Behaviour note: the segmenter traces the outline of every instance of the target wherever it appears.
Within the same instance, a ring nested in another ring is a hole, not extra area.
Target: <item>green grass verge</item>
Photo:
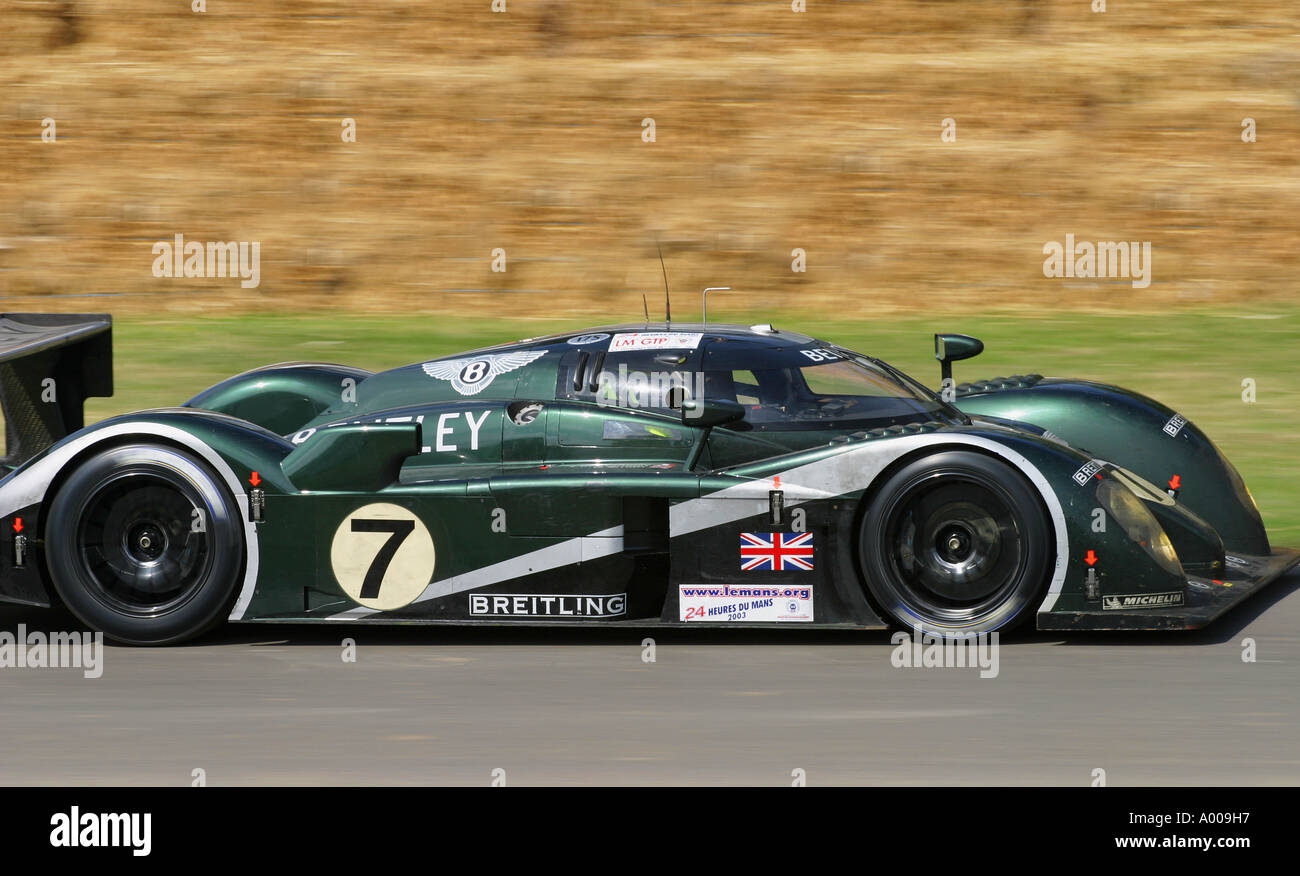
[[[978,359],[956,364],[957,380],[1030,372],[1088,378],[1119,384],[1160,399],[1201,426],[1242,471],[1278,544],[1300,545],[1300,430],[1300,305],[1287,304],[1251,309],[1198,308],[1169,314],[1090,313],[1024,314],[1005,313],[884,316],[877,320],[845,322],[788,313],[763,316],[778,326],[796,329],[885,359],[933,386],[939,379],[930,336],[936,331],[966,332],[984,339],[987,351]],[[177,404],[223,378],[266,363],[295,360],[340,362],[377,370],[522,337],[586,327],[581,320],[484,318],[417,315],[403,318],[332,314],[186,318],[123,317],[114,324],[116,397],[87,402],[88,422],[124,411]],[[754,322],[755,315],[718,307],[715,321]],[[1248,377],[1256,382],[1256,403],[1243,402],[1241,382]]]

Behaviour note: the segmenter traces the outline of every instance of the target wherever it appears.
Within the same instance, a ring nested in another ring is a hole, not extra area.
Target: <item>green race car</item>
[[[0,552],[0,600],[43,607],[58,599],[86,624],[121,642],[158,645],[189,639],[224,621],[537,625],[915,628],[934,636],[962,637],[1033,622],[1041,629],[1188,629],[1205,625],[1297,563],[1300,552],[1272,548],[1253,500],[1235,469],[1197,427],[1158,402],[1114,386],[1033,375],[954,386],[950,365],[983,349],[973,337],[936,335],[944,383],[938,395],[880,360],[770,325],[644,324],[604,327],[520,341],[377,373],[318,362],[273,365],[230,378],[175,408],[136,412],[82,428],[83,398],[111,394],[111,319],[103,315],[8,314],[0,317],[0,380],[8,450],[0,496],[7,543]]]

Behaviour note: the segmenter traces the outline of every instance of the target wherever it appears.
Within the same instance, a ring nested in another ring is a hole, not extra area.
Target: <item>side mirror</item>
[[[970,336],[959,334],[935,334],[935,357],[941,364],[941,376],[944,386],[952,382],[952,362],[972,358],[980,354],[984,348],[982,341]]]
[[[706,398],[702,399],[685,399],[681,405],[681,418],[683,424],[703,428],[711,428],[740,420],[745,417],[745,408],[739,403],[727,400]]]

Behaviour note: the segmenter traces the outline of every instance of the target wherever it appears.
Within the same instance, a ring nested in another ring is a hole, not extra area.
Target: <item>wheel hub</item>
[[[154,562],[167,550],[167,537],[162,527],[151,521],[135,524],[128,532],[126,540],[126,549],[129,556],[134,560],[141,563],[149,563]]]
[[[208,533],[191,529],[191,522],[200,498],[189,493],[188,485],[156,473],[133,473],[108,480],[85,500],[78,530],[82,568],[93,595],[120,613],[146,617],[180,604],[195,594],[213,560]]]
[[[901,500],[892,537],[892,549],[898,569],[914,595],[930,612],[979,611],[981,606],[996,604],[1019,563],[1021,549],[1008,506],[983,485],[959,481],[936,483],[931,481],[920,484]]]
[[[958,564],[968,559],[972,551],[972,537],[970,531],[962,524],[948,524],[940,529],[936,541],[936,545],[939,555],[945,563]]]

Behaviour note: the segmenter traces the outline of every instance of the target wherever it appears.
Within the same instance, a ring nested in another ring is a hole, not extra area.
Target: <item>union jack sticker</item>
[[[809,571],[814,569],[813,533],[740,533],[740,558],[742,571],[790,571],[794,570]]]

